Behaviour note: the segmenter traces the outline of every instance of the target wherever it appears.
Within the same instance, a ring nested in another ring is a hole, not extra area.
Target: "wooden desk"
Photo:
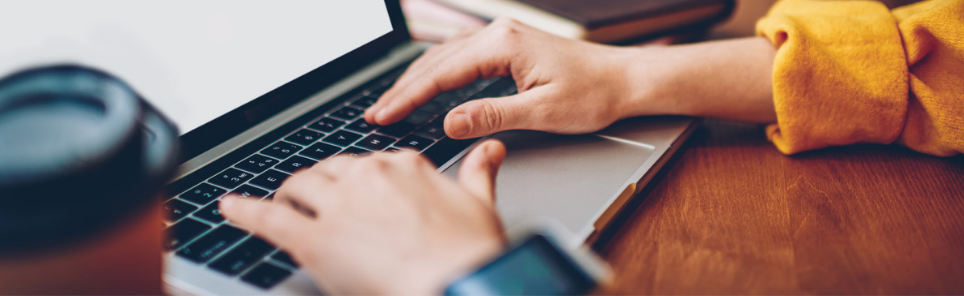
[[[655,180],[629,206],[596,245],[596,249],[613,267],[616,277],[613,293],[622,294],[964,294],[964,158],[940,158],[924,155],[896,146],[863,145],[825,149],[793,156],[782,156],[765,138],[761,126],[709,120],[705,122]]]

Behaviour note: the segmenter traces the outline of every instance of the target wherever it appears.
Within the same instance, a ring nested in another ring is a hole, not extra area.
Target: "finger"
[[[495,183],[498,171],[506,155],[506,150],[504,145],[498,140],[491,139],[485,141],[470,152],[461,166],[458,176],[458,183],[464,188],[468,190],[475,196],[479,197],[483,203],[490,206],[494,206],[495,198]]]
[[[461,39],[448,41],[433,47],[428,50],[420,57],[413,62],[396,81],[391,88],[384,92],[374,104],[365,110],[364,116],[367,122],[376,124],[378,123],[375,119],[376,114],[392,101],[397,98],[397,94],[408,88],[413,82],[424,78],[424,73],[434,65],[441,63],[451,58],[451,56],[457,53],[457,49],[465,46],[466,41],[460,41]]]
[[[291,208],[276,203],[259,201],[252,199],[240,198],[232,195],[224,197],[220,202],[220,208],[224,216],[230,221],[254,232],[259,236],[280,247],[288,247],[296,244],[303,239],[304,231],[312,220]]]
[[[332,195],[324,193],[334,187],[334,180],[327,175],[316,171],[303,171],[290,176],[278,190],[275,195],[274,202],[284,205],[291,205],[297,210],[305,212],[311,217],[315,217],[326,209],[330,209],[330,199],[325,197]]]
[[[382,125],[392,124],[402,119],[423,104],[445,91],[461,88],[482,77],[490,77],[507,75],[511,59],[504,56],[511,56],[504,53],[504,50],[487,50],[493,46],[482,46],[477,44],[485,40],[474,39],[474,42],[463,43],[469,46],[479,45],[475,48],[452,48],[457,53],[445,59],[426,66],[414,75],[419,77],[406,83],[405,87],[394,93],[386,93],[386,101],[374,115],[375,123]]]
[[[319,162],[312,166],[309,170],[318,173],[328,175],[332,180],[337,180],[339,176],[339,172],[342,172],[349,167],[355,158],[345,154],[339,154]]]
[[[540,98],[548,95],[548,88],[534,88],[519,94],[505,97],[480,99],[464,103],[451,111],[444,120],[444,127],[446,134],[453,138],[459,139],[479,137],[506,130],[519,129],[532,129],[537,130],[544,125],[544,116],[540,111],[544,108],[539,104]]]
[[[483,26],[468,25],[461,28],[458,32],[447,39],[445,41],[449,42],[452,41],[463,39],[467,38],[475,34],[484,28]]]

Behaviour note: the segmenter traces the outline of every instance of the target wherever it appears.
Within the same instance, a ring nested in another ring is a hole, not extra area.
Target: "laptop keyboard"
[[[356,156],[376,151],[396,150],[401,148],[416,149],[439,167],[472,144],[475,140],[456,140],[446,137],[442,127],[443,120],[448,111],[461,103],[478,98],[506,96],[515,93],[515,84],[510,78],[496,78],[477,81],[464,88],[442,94],[432,101],[422,106],[402,121],[388,126],[369,125],[362,117],[365,108],[371,106],[384,91],[388,89],[401,72],[397,71],[385,78],[371,82],[349,98],[320,117],[280,138],[237,163],[170,199],[163,205],[168,215],[166,249],[187,260],[204,265],[229,277],[237,277],[245,283],[264,289],[269,289],[288,278],[299,267],[288,254],[246,231],[232,225],[221,216],[218,207],[220,198],[230,192],[244,196],[271,199],[275,190],[293,173],[337,154]]]

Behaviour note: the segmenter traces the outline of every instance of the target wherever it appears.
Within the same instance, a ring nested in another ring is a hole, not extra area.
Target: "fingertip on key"
[[[363,113],[363,117],[367,123],[372,124],[377,124],[376,118],[375,117],[377,109],[374,106],[369,108]]]
[[[374,118],[376,122],[376,123],[384,125],[385,122],[387,122],[391,113],[388,108],[380,108],[382,109],[378,110]]]

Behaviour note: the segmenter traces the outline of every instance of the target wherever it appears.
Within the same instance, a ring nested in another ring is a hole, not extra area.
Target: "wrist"
[[[470,272],[478,267],[503,253],[506,245],[504,237],[495,236],[480,239],[457,245],[447,245],[435,251],[429,253],[428,257],[421,259],[405,270],[400,270],[398,274],[403,275],[396,278],[393,284],[383,290],[381,294],[389,295],[396,294],[429,295],[442,295],[446,287],[454,280],[456,276]],[[413,266],[417,266],[422,268],[408,269]]]
[[[775,49],[767,40],[760,38],[739,39],[670,46],[653,46],[636,49],[636,54],[631,60],[626,76],[635,87],[628,100],[630,105],[624,108],[630,111],[628,117],[650,115],[684,115],[766,123],[775,121],[772,93],[771,75]]]
[[[623,100],[624,105],[619,109],[623,110],[619,119],[642,116],[661,115],[683,115],[687,114],[686,100],[680,99],[686,97],[687,89],[681,85],[680,81],[685,77],[686,65],[680,62],[681,58],[679,53],[667,46],[649,46],[645,47],[627,48],[630,53],[622,62],[621,67],[625,68],[625,73],[622,77],[627,90]]]

